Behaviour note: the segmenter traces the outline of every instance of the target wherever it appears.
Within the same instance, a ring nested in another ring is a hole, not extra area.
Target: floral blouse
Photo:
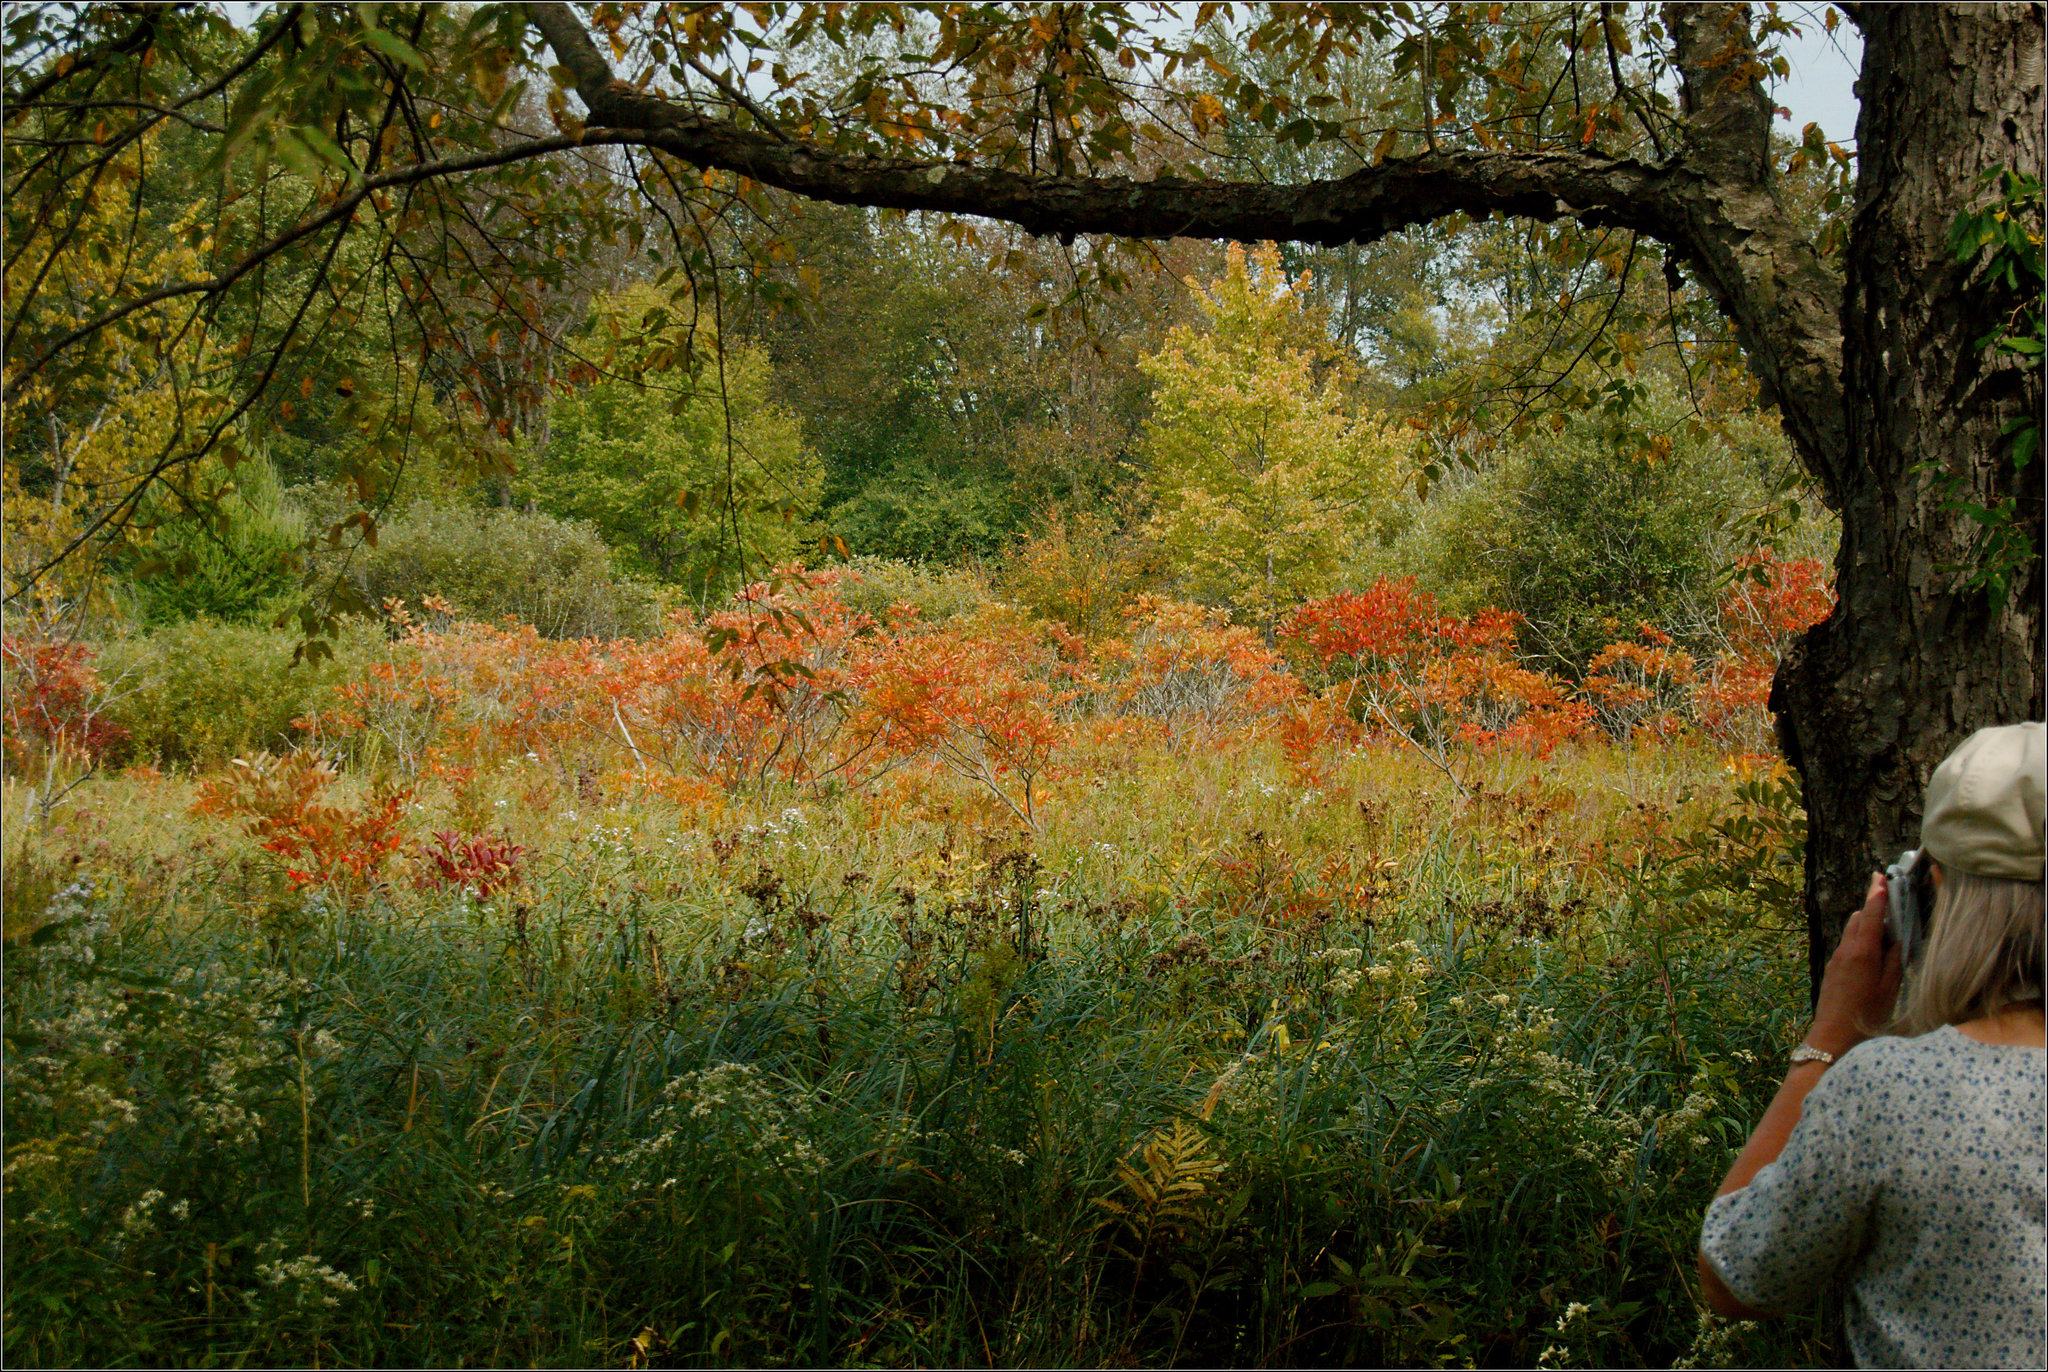
[[[2035,1048],[1982,1044],[1949,1026],[1920,1037],[1870,1039],[1842,1057],[1812,1090],[1782,1154],[1742,1188],[1714,1200],[1705,1217],[1700,1248],[1733,1294],[1752,1309],[1783,1310],[1808,1302],[1832,1276],[1847,1280],[1847,1337],[1859,1366],[2042,1368],[2048,1349],[2048,1149],[2044,1149],[2044,1119],[2048,1119],[2048,1055]]]

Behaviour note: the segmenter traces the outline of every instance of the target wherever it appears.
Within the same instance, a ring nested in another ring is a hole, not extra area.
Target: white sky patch
[[[1791,118],[1777,120],[1778,131],[1797,141],[1807,123],[1817,123],[1829,140],[1853,149],[1860,103],[1854,91],[1862,59],[1862,34],[1844,17],[1831,35],[1825,28],[1826,5],[1790,5],[1783,8],[1784,16],[1802,30],[1798,37],[1784,36],[1779,42],[1792,70],[1789,77],[1772,83],[1771,95],[1776,104],[1791,111]]]

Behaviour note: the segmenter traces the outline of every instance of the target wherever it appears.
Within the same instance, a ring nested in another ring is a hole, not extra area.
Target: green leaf
[[[293,130],[282,130],[272,140],[273,148],[291,170],[309,181],[319,183],[326,169],[326,163]]]
[[[363,32],[365,43],[393,60],[423,73],[427,70],[425,60],[412,46],[388,31],[375,27],[366,27]]]
[[[352,160],[322,129],[310,124],[297,126],[293,133],[318,157],[335,168],[353,177],[358,170]]]

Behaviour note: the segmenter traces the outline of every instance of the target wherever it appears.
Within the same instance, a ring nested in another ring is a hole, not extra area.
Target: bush
[[[38,757],[74,749],[94,762],[123,752],[127,742],[125,733],[106,718],[107,691],[99,675],[93,651],[83,643],[21,637],[11,634],[0,635],[0,726],[4,726],[5,759],[11,768],[24,769]]]
[[[1498,580],[1488,564],[1492,543],[1512,493],[1499,468],[1476,469],[1451,465],[1425,498],[1406,502],[1401,526],[1390,544],[1368,548],[1347,589],[1361,592],[1374,583],[1414,578],[1419,589],[1433,596],[1445,612],[1462,617],[1493,605]]]
[[[534,512],[420,503],[410,506],[380,525],[377,547],[361,549],[348,573],[373,605],[394,597],[416,606],[432,595],[448,601],[458,615],[490,623],[507,614],[553,638],[644,636],[655,631],[664,607],[654,587],[617,573],[612,553],[591,524]]]
[[[182,483],[189,506],[172,495],[158,498],[144,521],[157,521],[152,539],[131,554],[136,616],[146,623],[165,624],[207,616],[239,623],[255,619],[298,586],[304,515],[285,500],[276,472],[266,458],[242,462],[231,475],[219,461],[210,461]],[[218,524],[193,511],[193,507],[218,514]]]
[[[1006,485],[1000,479],[976,473],[945,476],[905,463],[860,490],[858,494],[826,511],[824,522],[832,533],[860,552],[911,561],[949,561],[997,554],[1017,535],[1021,516]]]
[[[226,623],[203,617],[103,645],[98,670],[111,692],[103,713],[110,725],[127,731],[131,757],[199,767],[259,751],[285,752],[303,736],[293,722],[332,704],[331,692],[338,683],[360,673],[385,649],[382,626],[360,621],[345,624],[336,639],[333,658],[293,665],[297,632]]]
[[[1001,580],[1006,595],[1042,617],[1059,620],[1073,630],[1092,637],[1114,632],[1132,598],[1157,583],[1162,558],[1144,537],[1120,532],[1114,517],[1102,511],[1082,510],[1069,513],[1052,511],[1041,534],[1013,550],[1005,560]]]
[[[870,614],[882,621],[892,606],[907,602],[916,608],[920,624],[930,628],[982,609],[991,603],[990,589],[982,575],[969,568],[932,568],[890,558],[859,555],[844,565],[845,577],[836,584],[839,597],[849,610]]]
[[[1723,435],[1688,432],[1680,397],[1652,395],[1645,409],[1618,418],[1601,414],[1575,416],[1558,431],[1533,434],[1482,472],[1455,472],[1410,511],[1394,544],[1368,557],[1366,575],[1416,576],[1419,587],[1460,615],[1488,605],[1523,615],[1522,646],[1542,667],[1578,680],[1606,644],[1634,638],[1639,622],[1655,623],[1695,656],[1710,656],[1721,638],[1713,589],[1717,575],[1760,541],[1772,542],[1783,555],[1814,556],[1833,546],[1833,520],[1800,516],[1784,485],[1785,440],[1762,423],[1737,422]]]

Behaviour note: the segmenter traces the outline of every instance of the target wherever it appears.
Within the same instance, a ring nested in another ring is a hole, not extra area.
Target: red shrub
[[[479,901],[488,902],[494,893],[521,883],[519,864],[525,849],[505,838],[489,839],[482,837],[461,838],[452,831],[436,831],[433,843],[419,847],[418,856],[431,867],[415,881],[420,888],[471,890]]]
[[[236,758],[227,773],[200,784],[193,807],[194,813],[244,820],[248,832],[287,863],[287,875],[294,888],[337,885],[352,893],[363,890],[376,878],[383,864],[403,843],[398,821],[411,798],[410,790],[379,791],[365,809],[347,809],[327,803],[325,797],[338,778],[330,762],[316,754],[299,750],[280,760],[265,754],[252,759]]]
[[[102,685],[87,645],[74,642],[26,641],[13,634],[0,635],[0,672],[4,672],[5,711],[0,713],[7,756],[16,766],[26,766],[37,752],[77,750],[94,763],[106,760],[128,740],[126,731],[102,718]]]

